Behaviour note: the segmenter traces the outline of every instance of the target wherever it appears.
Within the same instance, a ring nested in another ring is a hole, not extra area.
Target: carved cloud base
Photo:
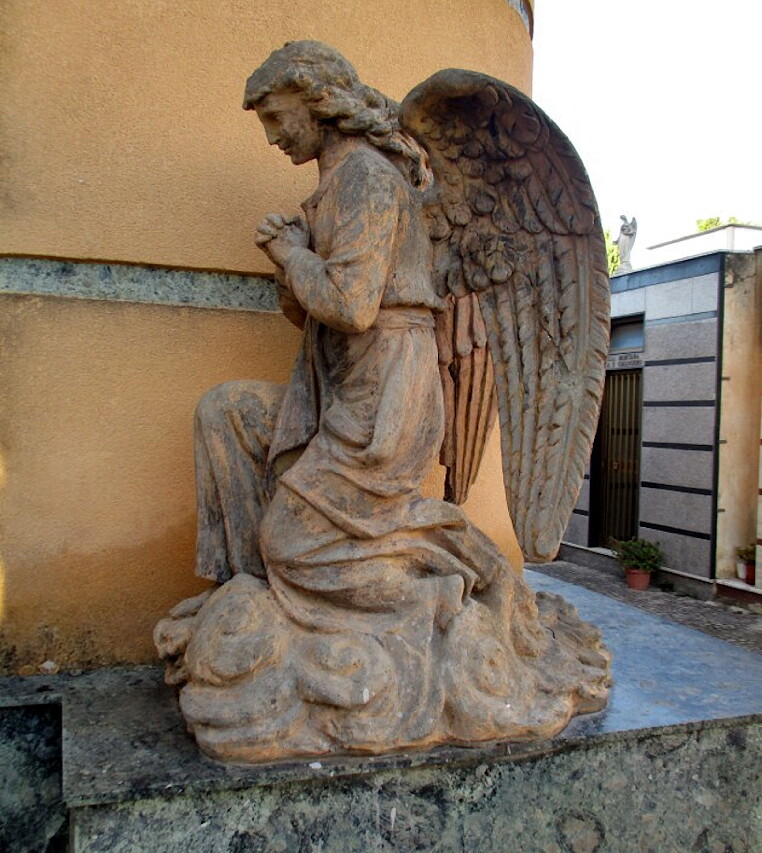
[[[370,613],[347,610],[346,630],[322,632],[305,628],[288,619],[270,587],[253,576],[239,574],[219,588],[178,604],[155,628],[156,646],[167,663],[166,682],[180,686],[180,705],[190,731],[206,755],[223,762],[250,763],[292,756],[334,753],[374,753],[446,743],[468,743],[498,739],[525,740],[549,737],[563,729],[573,715],[600,710],[606,703],[611,661],[596,628],[580,620],[574,608],[556,595],[534,594],[520,577],[508,570],[484,592],[463,600],[460,577],[428,577],[421,587],[428,592],[403,612]]]

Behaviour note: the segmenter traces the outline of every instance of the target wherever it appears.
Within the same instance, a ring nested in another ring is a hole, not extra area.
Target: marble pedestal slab
[[[606,711],[576,719],[557,739],[529,745],[492,744],[470,749],[450,748],[369,758],[320,759],[246,768],[218,766],[202,756],[186,733],[172,692],[163,685],[158,668],[95,672],[78,677],[5,679],[0,704],[32,707],[44,698],[63,704],[62,797],[70,819],[70,851],[225,853],[253,851],[576,851],[751,851],[762,849],[762,657],[599,595],[528,571],[533,587],[561,593],[578,607],[581,616],[599,625],[614,656],[614,689]]]

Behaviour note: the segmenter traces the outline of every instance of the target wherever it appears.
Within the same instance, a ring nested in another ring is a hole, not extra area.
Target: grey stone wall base
[[[364,853],[394,851],[478,851],[484,853],[515,851],[571,851],[575,853],[646,851],[729,851],[747,853],[762,849],[762,817],[758,770],[762,757],[762,724],[735,721],[674,732],[645,733],[635,738],[601,740],[581,748],[520,761],[496,761],[463,767],[415,768],[382,772],[361,778],[320,780],[134,801],[114,805],[75,809],[72,816],[72,853],[296,853]]]
[[[0,707],[0,851],[12,851],[16,853],[38,853],[50,850],[49,844],[65,825],[67,813],[62,798],[61,740],[62,736],[60,704],[45,704],[10,707]]]
[[[622,579],[622,570],[613,556],[598,549],[593,549],[570,542],[563,542],[560,547],[557,559],[600,571],[608,575]],[[714,584],[707,580],[672,571],[668,569],[656,570],[653,576],[652,581],[655,586],[663,586],[676,592],[702,600],[711,600],[715,593]]]
[[[622,576],[622,571],[612,554],[603,552],[599,549],[593,549],[573,543],[564,541],[560,547],[557,559],[596,569],[611,575]]]
[[[709,581],[691,577],[684,574],[663,569],[655,571],[653,581],[657,586],[704,601],[712,600],[715,596],[716,591],[714,583]]]

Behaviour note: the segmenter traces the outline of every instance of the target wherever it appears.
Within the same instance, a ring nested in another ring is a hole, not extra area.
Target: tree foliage
[[[609,276],[612,275],[619,265],[620,257],[618,246],[615,245],[612,239],[610,231],[606,228],[604,234]]]
[[[752,224],[750,223],[740,223],[736,217],[732,216],[723,222],[719,216],[718,216],[696,220],[697,232],[704,232],[716,228],[728,225],[741,224]]]

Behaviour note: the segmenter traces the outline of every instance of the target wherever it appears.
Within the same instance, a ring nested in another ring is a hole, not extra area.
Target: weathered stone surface
[[[434,173],[435,192],[426,208],[434,250],[434,280],[438,290],[454,303],[451,334],[447,334],[448,312],[438,319],[438,340],[449,419],[443,453],[447,461],[449,432],[454,433],[455,481],[468,479],[487,402],[480,387],[486,380],[478,360],[480,342],[486,338],[494,372],[496,396],[501,428],[503,475],[514,530],[525,557],[533,562],[553,559],[580,488],[598,418],[608,346],[610,292],[603,237],[594,196],[584,168],[568,139],[538,107],[520,92],[499,81],[474,72],[450,70],[437,73],[411,91],[401,104],[400,125],[425,147]],[[461,432],[469,436],[459,451]],[[478,311],[469,310],[471,301],[478,304]]]
[[[0,707],[0,850],[16,853],[39,853],[48,849],[48,844],[65,822],[66,814],[61,792],[61,708],[56,704]]]
[[[361,779],[318,781],[139,801],[112,806],[79,809],[74,816],[74,853],[170,853],[192,850],[196,853],[278,853],[405,851],[505,853],[506,849],[555,853],[633,853],[646,850],[662,853],[716,850],[751,853],[762,845],[758,767],[762,757],[762,724],[735,725],[721,724],[694,728],[672,734],[648,734],[523,761],[380,772]]]
[[[206,754],[220,761],[257,762],[289,756],[380,752],[409,747],[548,737],[560,731],[574,714],[598,710],[606,703],[610,660],[597,631],[556,595],[538,597],[455,503],[422,498],[421,485],[442,449],[451,501],[462,502],[473,480],[496,409],[500,412],[505,483],[515,530],[526,555],[553,555],[575,499],[590,449],[602,388],[608,325],[608,289],[600,221],[584,168],[565,137],[524,95],[499,81],[471,72],[442,72],[412,91],[401,108],[365,84],[339,53],[318,42],[292,42],[272,54],[247,82],[244,107],[256,111],[268,139],[299,165],[316,159],[321,182],[301,215],[269,214],[258,226],[255,241],[274,263],[283,313],[303,331],[302,348],[287,387],[241,380],[211,389],[196,410],[197,574],[223,585],[207,597],[182,604],[156,627],[155,640],[190,730]],[[429,203],[423,193],[430,179],[424,146],[441,193]]]
[[[509,572],[494,581],[484,603],[476,596],[459,611],[460,589],[455,600],[455,614],[441,631],[433,601],[416,600],[416,608],[370,635],[352,626],[352,615],[346,615],[347,628],[327,636],[289,623],[265,582],[244,573],[235,576],[204,602],[197,614],[160,622],[156,633],[158,648],[173,652],[167,678],[169,683],[187,683],[179,699],[186,721],[203,750],[216,760],[261,761],[291,755],[381,751],[449,742],[478,742],[503,737],[519,740],[547,737],[561,730],[572,714],[601,709],[608,684],[608,654],[601,646],[598,630],[578,619],[575,609],[556,596],[544,594],[535,601],[522,581],[511,587],[513,575]],[[412,660],[398,650],[401,636],[422,657]]]

